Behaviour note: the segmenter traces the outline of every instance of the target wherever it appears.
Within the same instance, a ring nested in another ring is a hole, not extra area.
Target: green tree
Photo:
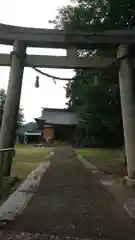
[[[68,107],[74,110],[80,118],[80,128],[84,129],[85,136],[88,137],[95,135],[102,135],[102,140],[108,139],[107,142],[117,142],[122,143],[123,139],[123,129],[122,125],[120,101],[118,78],[118,69],[115,67],[108,69],[108,71],[97,72],[91,75],[82,69],[76,71],[76,75],[73,81],[67,84],[66,90],[68,101]],[[67,33],[72,35],[72,32],[79,31],[88,32],[92,31],[94,32],[115,29],[121,29],[130,28],[135,26],[135,0],[118,0],[120,1],[112,0],[73,0],[71,4],[60,9],[56,18],[52,22],[58,28],[64,29]],[[90,51],[85,50],[83,51],[78,51],[78,54],[85,54],[86,56],[92,54],[116,56],[116,49],[110,49],[108,52],[101,49],[93,49]],[[95,85],[95,79],[99,79],[98,80]]]
[[[3,114],[4,112],[4,106],[6,98],[6,93],[4,89],[0,89],[0,126],[1,126]]]
[[[23,108],[20,107],[19,110],[18,118],[18,122],[16,123],[18,123],[18,127],[20,127],[24,122],[24,117]]]
[[[2,123],[3,112],[4,114],[4,108],[6,97],[6,91],[4,89],[0,89],[0,127]],[[20,106],[19,111],[17,124],[17,128],[23,124],[24,120],[24,117],[23,110]]]

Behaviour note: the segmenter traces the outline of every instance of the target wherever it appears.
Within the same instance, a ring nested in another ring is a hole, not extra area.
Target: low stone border
[[[0,206],[0,221],[7,221],[14,220],[17,215],[19,215],[26,206],[33,195],[36,193],[40,183],[41,179],[43,175],[47,170],[51,162],[47,161],[46,162],[39,165],[39,167],[38,167],[30,173],[24,182],[20,185],[16,191],[11,194],[7,200]],[[55,153],[53,152],[49,153],[46,158],[48,159]]]
[[[90,169],[93,170],[97,171],[98,170],[97,167],[88,162],[87,160],[80,155],[77,155],[77,156],[81,163],[83,163],[83,164],[85,167]]]
[[[91,170],[92,174],[97,175],[98,175],[100,181],[107,189],[113,196],[118,201],[123,205],[124,209],[128,214],[131,218],[135,219],[135,193],[129,191],[131,191],[131,187],[130,189],[125,187],[123,183],[119,184],[118,184],[111,178],[105,176],[102,172],[98,170],[98,168],[90,163],[89,162],[89,161],[80,155],[77,155],[77,157],[83,165],[87,168]]]
[[[88,238],[81,238],[74,236],[70,237],[72,236],[62,236],[52,235],[48,235],[44,233],[37,233],[21,232],[0,232],[0,238],[3,240],[9,240],[7,239],[12,240],[100,240],[96,237]],[[100,238],[102,240],[108,240],[105,238]]]

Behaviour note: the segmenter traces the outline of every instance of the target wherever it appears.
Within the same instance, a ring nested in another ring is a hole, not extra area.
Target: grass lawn
[[[78,149],[74,150],[79,154],[88,159],[89,162],[94,165],[100,170],[107,174],[110,174],[119,176],[123,176],[127,175],[126,167],[124,165],[124,157],[121,151],[120,150],[100,149]]]
[[[29,173],[37,167],[38,167],[39,164],[45,161],[45,157],[50,153],[52,149],[51,148],[37,147],[30,146],[26,145],[17,145],[16,148],[16,154],[14,160],[13,158],[12,171],[12,176],[16,176],[20,179],[22,180],[26,178]]]

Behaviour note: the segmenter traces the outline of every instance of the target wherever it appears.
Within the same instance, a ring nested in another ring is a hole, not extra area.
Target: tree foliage
[[[120,99],[118,79],[118,71],[117,67],[108,69],[108,71],[96,72],[90,75],[88,72],[81,69],[76,71],[76,75],[73,81],[67,84],[66,89],[66,93],[69,100],[68,103],[68,107],[74,110],[80,118],[80,123],[79,127],[83,130],[82,138],[87,138],[90,143],[91,137],[95,139],[100,138],[100,140],[104,146],[117,144],[116,145],[122,144],[123,140],[123,131],[121,113]],[[75,31],[92,32],[103,31],[113,29],[121,29],[130,28],[135,26],[135,1],[133,0],[88,0],[72,0],[70,5],[67,6],[60,9],[56,18],[51,22],[55,24],[56,28],[62,28],[70,34]],[[107,52],[100,49],[90,51],[85,51],[86,55],[92,54],[105,55],[112,55],[116,56],[116,49],[111,49]]]
[[[4,112],[4,108],[6,97],[6,91],[4,89],[0,89],[0,126],[1,128],[3,114]],[[21,126],[23,123],[24,121],[24,117],[23,110],[20,106],[18,116],[17,127]]]

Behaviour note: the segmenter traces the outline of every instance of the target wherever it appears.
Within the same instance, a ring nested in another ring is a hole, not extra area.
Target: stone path
[[[7,224],[1,233],[0,239],[34,239],[89,239],[94,240],[98,239],[115,240],[131,240],[135,239],[135,223],[107,190],[91,172],[83,166],[81,162],[75,157],[71,147],[61,147],[56,149],[56,150],[49,168],[43,177],[38,191],[34,197],[31,200],[26,208],[21,215],[16,218],[16,220]]]

